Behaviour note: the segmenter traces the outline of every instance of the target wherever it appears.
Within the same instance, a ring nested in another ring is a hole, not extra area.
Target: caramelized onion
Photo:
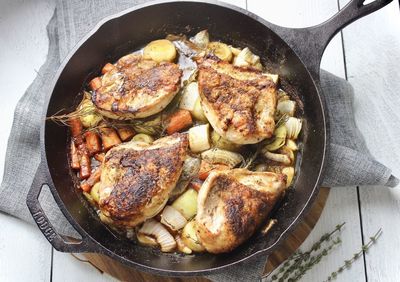
[[[169,252],[173,251],[176,247],[176,242],[174,238],[161,223],[158,222],[153,219],[150,219],[145,222],[139,231],[139,233],[146,234],[144,235],[154,236],[157,242],[160,246],[162,252]]]
[[[177,210],[171,206],[166,206],[163,211],[161,215],[161,223],[165,225],[171,229],[172,230],[179,230],[183,228],[186,225],[187,221],[185,217]]]

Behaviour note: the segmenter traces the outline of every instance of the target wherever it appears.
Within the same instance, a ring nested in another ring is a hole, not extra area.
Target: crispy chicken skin
[[[265,220],[269,213],[276,203],[282,196],[285,189],[285,185],[286,179],[284,175],[267,172],[253,172],[246,169],[235,169],[223,171],[212,172],[203,184],[199,192],[198,201],[198,212],[196,217],[198,238],[209,253],[223,253],[231,251],[248,239]]]
[[[257,143],[264,139],[272,136],[275,127],[274,116],[276,105],[276,96],[277,86],[270,78],[259,71],[252,68],[238,67],[226,62],[220,61],[217,57],[209,56],[198,60],[198,67],[199,71],[198,78],[198,82],[201,102],[205,115],[216,132],[226,139],[234,143],[241,144],[252,144]]]
[[[105,216],[112,220],[114,225],[133,227],[156,215],[164,206],[168,198],[170,193],[175,186],[181,173],[184,160],[186,156],[188,145],[187,134],[175,134],[173,135],[159,139],[150,145],[146,143],[134,141],[122,144],[111,149],[106,155],[102,165],[102,169],[99,192],[100,196],[99,205],[102,212]]]
[[[143,59],[141,54],[129,54],[119,59],[114,68],[104,74],[101,78],[101,87],[94,91],[92,98],[93,103],[102,114],[110,118],[117,119],[126,119],[143,118],[157,113],[164,109],[171,101],[179,90],[180,86],[180,80],[182,73],[177,64],[168,62],[156,63],[155,61]]]

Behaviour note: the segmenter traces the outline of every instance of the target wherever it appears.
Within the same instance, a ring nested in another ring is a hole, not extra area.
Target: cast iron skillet
[[[41,129],[41,162],[27,198],[27,205],[40,229],[55,249],[65,252],[89,252],[105,254],[126,264],[155,274],[175,276],[210,274],[256,255],[268,255],[278,243],[282,241],[302,218],[317,194],[326,157],[329,128],[326,109],[320,88],[319,67],[323,52],[330,39],[342,28],[355,20],[387,5],[392,0],[377,0],[364,6],[362,0],[353,0],[333,17],[324,23],[313,27],[297,29],[284,28],[272,24],[245,10],[224,3],[211,1],[197,2],[153,2],[131,8],[104,20],[77,45],[61,66],[55,77],[52,93],[47,98],[48,107],[43,116],[43,125]],[[81,194],[74,190],[67,158],[67,128],[45,121],[45,116],[50,116],[62,108],[73,109],[76,104],[75,95],[80,92],[84,83],[95,76],[106,62],[111,62],[155,39],[163,38],[168,34],[194,34],[203,29],[208,29],[212,38],[241,47],[248,46],[257,54],[262,56],[263,62],[271,66],[271,71],[279,73],[282,80],[294,86],[304,106],[304,117],[302,159],[298,169],[295,187],[286,197],[273,216],[279,220],[267,237],[257,234],[231,253],[222,255],[200,254],[185,256],[174,254],[167,254],[120,239],[116,239],[112,233],[92,215],[82,199]],[[55,231],[38,202],[38,196],[44,184],[48,185],[59,207],[70,223],[83,238],[79,241],[72,241],[62,237]]]

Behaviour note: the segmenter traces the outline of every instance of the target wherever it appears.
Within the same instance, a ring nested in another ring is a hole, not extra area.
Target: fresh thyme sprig
[[[365,253],[369,250],[371,246],[375,244],[382,233],[382,229],[380,228],[371,238],[370,236],[370,241],[366,244],[362,246],[359,252],[355,253],[351,259],[347,260],[345,260],[343,265],[340,266],[337,270],[332,272],[325,281],[326,282],[331,281],[334,279],[341,273],[346,269],[349,269],[353,263],[361,257],[363,253]]]
[[[320,240],[312,245],[311,249],[307,253],[311,254],[310,253],[319,249],[320,249],[322,243],[331,239],[334,234],[342,230],[342,227],[346,224],[344,221],[343,223],[336,225],[335,229],[329,233],[327,233],[321,236]]]
[[[277,273],[272,276],[270,281],[275,281],[282,282],[286,281],[291,282],[299,281],[303,277],[305,273],[311,269],[321,261],[323,257],[327,256],[334,247],[341,243],[340,237],[332,238],[337,232],[341,230],[345,223],[343,223],[336,226],[336,227],[332,232],[325,234],[306,252],[299,251],[292,255],[277,271]],[[382,233],[382,229],[379,229],[370,239],[368,243],[362,246],[359,252],[355,253],[351,259],[343,261],[345,262],[329,275],[325,282],[329,282],[336,278],[341,273],[348,268],[358,259],[363,256],[361,255],[367,252],[373,244],[375,244]],[[268,275],[261,277],[264,278],[268,278],[271,273],[266,274]],[[321,249],[322,246],[324,248],[319,252],[317,251]],[[324,245],[328,244],[328,246]]]
[[[290,278],[290,281],[296,281],[300,280],[303,275],[311,269],[315,265],[319,263],[323,257],[327,256],[329,253],[334,247],[342,242],[340,238],[339,237],[335,239],[334,239],[330,245],[321,251],[318,255],[314,256],[310,256],[304,266],[300,266],[299,268],[294,274],[293,278]]]
[[[345,222],[337,225],[334,230],[321,236],[321,238],[315,243],[312,246],[307,252],[302,252],[300,251],[293,254],[279,269],[277,274],[275,274],[271,277],[271,281],[277,280],[279,281],[286,274],[296,271],[301,265],[309,261],[311,255],[317,251],[321,248],[323,244],[330,240],[334,234],[340,231],[345,224]],[[272,273],[269,273],[262,278],[265,278],[267,277]]]

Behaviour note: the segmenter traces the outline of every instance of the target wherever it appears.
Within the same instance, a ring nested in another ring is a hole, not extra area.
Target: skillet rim
[[[94,252],[107,255],[111,258],[116,259],[127,265],[135,267],[140,270],[160,275],[169,276],[199,276],[213,274],[260,255],[269,255],[290,233],[300,222],[300,221],[311,207],[318,193],[325,168],[328,151],[327,141],[329,134],[329,126],[327,118],[327,110],[320,86],[319,77],[315,77],[310,73],[310,69],[304,63],[302,57],[277,33],[270,26],[276,26],[253,13],[240,7],[231,4],[216,0],[188,0],[182,1],[160,0],[156,0],[140,4],[106,17],[99,21],[83,38],[78,41],[61,63],[51,82],[51,91],[46,95],[44,103],[42,116],[43,120],[40,131],[41,163],[44,163],[45,172],[49,188],[59,208],[68,221],[77,232],[83,237],[87,237],[91,242],[86,250],[81,250],[84,252]],[[110,250],[101,244],[91,236],[77,223],[68,210],[58,193],[53,182],[47,161],[45,140],[46,118],[49,104],[56,86],[63,71],[71,59],[82,45],[86,42],[104,25],[129,13],[151,6],[173,3],[186,3],[192,3],[206,4],[212,6],[217,6],[238,12],[258,22],[275,34],[282,40],[301,62],[304,69],[308,74],[317,93],[318,101],[321,108],[324,134],[323,135],[323,152],[321,158],[321,165],[318,172],[316,181],[310,195],[300,211],[285,230],[283,230],[278,238],[267,248],[261,249],[238,260],[222,266],[200,270],[179,271],[175,270],[167,270],[141,264],[125,258]]]

